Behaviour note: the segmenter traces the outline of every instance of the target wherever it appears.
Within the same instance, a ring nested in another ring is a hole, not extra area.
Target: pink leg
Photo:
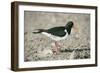
[[[60,44],[59,46],[59,44],[56,40],[55,45],[56,46],[58,51],[60,50],[61,46]]]
[[[52,50],[54,54],[59,54],[60,49],[61,47],[58,43],[57,41],[52,45],[53,49]]]
[[[55,44],[56,43],[52,43],[52,48],[53,54],[57,54],[57,48]]]

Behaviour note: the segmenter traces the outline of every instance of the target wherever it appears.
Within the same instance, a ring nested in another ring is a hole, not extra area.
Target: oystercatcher
[[[54,40],[55,44],[55,47],[53,44],[53,49],[54,47],[53,52],[57,54],[59,50],[60,47],[61,49],[61,47],[58,43],[58,41],[63,40],[67,38],[67,36],[71,34],[71,29],[73,28],[74,24],[72,21],[70,21],[64,26],[55,27],[48,29],[37,29],[36,28],[37,32],[32,32],[35,34],[36,34],[40,33],[45,35],[53,40]]]

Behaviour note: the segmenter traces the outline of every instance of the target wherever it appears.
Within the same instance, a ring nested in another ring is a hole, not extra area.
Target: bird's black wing
[[[63,27],[53,27],[55,28],[51,28],[46,31],[46,32],[51,34],[52,35],[62,37],[66,35],[66,32],[64,30],[66,29]]]

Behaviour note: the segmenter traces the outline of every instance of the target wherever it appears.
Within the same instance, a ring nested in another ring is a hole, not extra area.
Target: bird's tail
[[[34,29],[37,31],[31,32],[35,34],[44,32],[46,30],[42,29]]]

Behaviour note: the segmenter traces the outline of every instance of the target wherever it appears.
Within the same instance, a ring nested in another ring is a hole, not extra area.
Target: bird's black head
[[[70,21],[66,24],[65,28],[72,28],[74,24],[72,21]]]
[[[71,30],[74,25],[75,24],[71,21],[70,21],[66,24],[65,28],[67,29],[68,34],[70,34]]]

